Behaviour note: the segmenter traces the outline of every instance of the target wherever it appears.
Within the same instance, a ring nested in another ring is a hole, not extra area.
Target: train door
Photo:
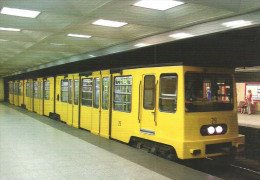
[[[100,81],[101,76],[100,75],[100,71],[96,72],[93,72],[93,106],[92,110],[91,125],[91,133],[98,135],[99,135],[100,127],[100,115],[101,111],[100,100],[101,99],[100,96],[101,96],[100,93],[101,79]]]
[[[142,95],[140,99],[141,103],[140,102],[141,108],[141,117],[140,121],[141,129],[140,131],[143,133],[152,135],[155,134],[156,118],[156,114],[158,109],[156,103],[156,94],[158,83],[158,81],[155,74],[145,74],[147,75],[143,75],[142,80],[141,86],[139,87]]]
[[[67,123],[68,113],[67,114],[68,98],[68,80],[66,76],[57,76],[56,81],[56,101],[55,106],[56,114],[59,114],[60,116],[60,120]]]
[[[91,130],[92,104],[92,98],[93,90],[92,92],[93,86],[93,80],[91,76],[87,76],[87,75],[85,76],[81,76],[81,85],[82,83],[81,90],[81,99],[80,122],[80,127],[85,129],[87,130]]]
[[[109,71],[101,71],[101,105],[100,110],[101,108],[100,121],[100,136],[104,137],[108,139],[109,137],[109,129],[110,111],[110,82],[111,80]]]
[[[73,87],[73,110],[72,108],[73,113],[73,117],[72,126],[78,128],[79,126],[79,86],[80,88],[79,83],[79,76],[78,74],[74,74]]]
[[[38,92],[39,92],[38,95],[39,98],[38,103],[38,114],[43,115],[43,80],[44,79],[40,78],[38,80],[38,89],[39,87]]]
[[[74,77],[73,79],[73,74],[69,74],[71,75],[68,75],[68,107],[67,105],[68,111],[67,110],[68,114],[68,118],[67,123],[68,125],[72,125],[73,119],[73,83]]]
[[[23,81],[19,81],[18,87],[18,91],[19,101],[18,100],[19,106],[23,106],[21,105],[24,104],[24,95],[23,97],[24,91],[23,93],[24,89],[23,86],[24,88],[23,84],[24,86]]]
[[[44,100],[44,106],[43,111],[44,109],[44,115],[49,117],[50,113],[54,113],[54,78],[52,77],[48,77],[50,78],[44,79],[43,85],[43,89],[44,93],[43,92]]]
[[[18,81],[15,81],[14,84],[14,105],[17,106],[18,106],[19,102],[18,89]]]
[[[33,112],[34,112],[38,113],[39,107],[39,87],[38,82],[39,81],[35,80],[33,82]]]

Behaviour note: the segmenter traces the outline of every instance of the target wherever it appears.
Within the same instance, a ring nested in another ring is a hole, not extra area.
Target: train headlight
[[[208,134],[209,134],[211,135],[215,133],[215,128],[212,126],[208,127],[207,130]]]
[[[217,126],[216,129],[217,134],[221,134],[223,131],[223,130],[222,126]]]

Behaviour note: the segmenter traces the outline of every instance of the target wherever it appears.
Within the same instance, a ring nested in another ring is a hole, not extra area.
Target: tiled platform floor
[[[66,179],[132,179],[152,179],[156,180],[167,179],[219,179],[210,175],[161,158],[112,140],[108,140],[94,135],[86,131],[73,128],[59,122],[54,121],[46,117],[41,116],[13,106],[6,103],[0,103],[0,179],[20,180],[23,179],[55,179],[59,180]]]
[[[242,114],[238,113],[238,120],[239,126],[244,126],[249,127],[256,128],[260,129],[260,112],[257,112],[259,113],[249,115],[247,114]]]

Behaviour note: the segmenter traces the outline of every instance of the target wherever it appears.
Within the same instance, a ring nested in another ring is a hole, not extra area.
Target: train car
[[[9,102],[10,104],[14,104],[14,83],[11,81],[9,81]]]
[[[168,66],[115,69],[75,74],[63,75],[42,79],[37,82],[43,82],[43,85],[35,85],[34,90],[35,96],[37,96],[35,91],[43,87],[44,105],[42,108],[40,104],[36,105],[36,99],[34,109],[39,108],[43,110],[44,115],[52,115],[53,119],[60,120],[71,126],[82,128],[88,130],[92,133],[107,138],[115,139],[138,147],[149,149],[150,152],[156,154],[161,153],[172,159],[188,159],[221,156],[227,159],[234,156],[236,151],[241,151],[244,147],[244,136],[238,134],[236,91],[234,76],[234,70],[219,68],[213,68],[197,67],[178,65]],[[31,85],[32,80],[25,81],[26,85],[26,92],[31,90]],[[27,102],[34,98],[31,96]]]
[[[19,97],[18,102],[18,106],[22,107],[20,106],[24,105],[24,85],[23,80],[19,80],[18,85],[18,97],[19,95],[18,99]]]
[[[18,90],[19,82],[20,81],[14,81],[14,97],[13,95],[14,99],[14,105],[17,106],[19,105],[19,97],[18,93],[19,89]]]
[[[52,117],[52,116],[54,113],[54,98],[55,98],[54,94],[55,84],[55,78],[53,77],[46,77],[48,78],[43,78],[43,97],[44,95],[43,102],[43,114],[46,116]]]

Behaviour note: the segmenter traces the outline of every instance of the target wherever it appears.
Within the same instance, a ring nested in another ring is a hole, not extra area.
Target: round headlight
[[[224,131],[223,130],[222,126],[217,126],[216,128],[216,132],[219,134],[220,134]]]
[[[215,130],[216,129],[212,126],[211,126],[207,128],[208,134],[212,135],[213,133],[214,135]]]

